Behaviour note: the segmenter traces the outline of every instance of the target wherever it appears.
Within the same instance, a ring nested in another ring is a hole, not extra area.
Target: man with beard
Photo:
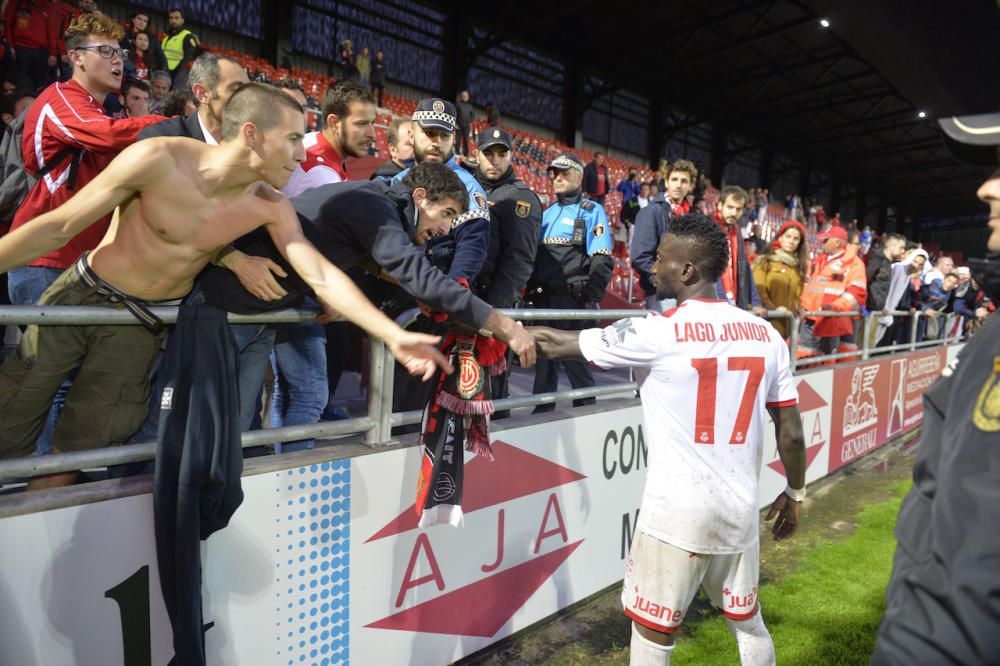
[[[715,221],[726,231],[730,244],[729,262],[717,286],[719,297],[742,309],[751,311],[759,316],[765,316],[767,311],[762,306],[753,277],[739,225],[749,198],[748,193],[738,186],[727,186],[722,189],[716,208]]]
[[[175,7],[168,10],[168,29],[161,45],[162,49],[172,80],[173,89],[185,89],[188,81],[188,70],[198,54],[199,48],[199,41],[196,35],[185,27],[185,19],[180,8]]]
[[[698,175],[697,170],[693,163],[682,159],[668,166],[665,182],[666,192],[653,198],[646,207],[639,211],[636,217],[630,249],[631,264],[639,278],[639,284],[646,296],[646,305],[648,309],[659,311],[672,306],[671,301],[661,302],[656,297],[651,272],[660,240],[669,227],[669,220],[674,215],[681,215],[690,212],[691,206],[687,199],[687,195]]]
[[[316,322],[275,327],[274,355],[278,380],[275,396],[277,421],[284,426],[318,423],[325,411],[328,419],[348,418],[349,414],[328,404],[348,363],[351,325],[345,322],[335,322],[325,326]],[[292,199],[319,186],[350,181],[345,159],[365,157],[376,138],[374,126],[376,110],[371,91],[359,81],[352,79],[339,82],[327,90],[322,107],[325,125],[323,130],[307,134],[304,140],[306,159],[296,170],[283,192]],[[315,447],[314,439],[282,444],[278,451],[286,452]],[[249,387],[256,395],[257,387]]]
[[[914,483],[901,508],[894,533],[898,543],[886,596],[886,606],[871,662],[873,666],[907,664],[994,663],[1000,646],[1000,531],[1000,504],[997,500],[1000,476],[1000,321],[994,313],[924,396],[922,439],[913,472]],[[939,120],[946,144],[957,158],[968,163],[996,168],[1000,163],[1000,113]],[[989,297],[1000,300],[1000,171],[994,172],[976,194],[989,207],[987,257],[968,260],[973,276]]]
[[[307,134],[304,143],[307,155],[306,159],[295,172],[284,190],[285,196],[294,197],[306,190],[320,185],[345,181],[349,179],[345,162],[348,157],[365,157],[376,138],[374,126],[376,111],[373,97],[367,87],[354,80],[347,80],[339,83],[330,88],[325,95],[322,107],[325,124],[324,130]]]
[[[485,189],[489,199],[491,222],[489,248],[485,264],[476,282],[477,292],[494,308],[515,308],[522,302],[523,290],[533,270],[541,221],[542,207],[535,193],[516,177],[512,165],[512,140],[508,133],[498,126],[482,130],[479,136],[477,161],[478,167],[474,173],[476,179]],[[498,399],[507,397],[509,370],[493,377],[493,398]],[[498,412],[495,417],[504,416]]]

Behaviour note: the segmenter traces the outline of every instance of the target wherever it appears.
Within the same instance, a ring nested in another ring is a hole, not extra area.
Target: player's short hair
[[[168,71],[163,70],[154,70],[150,75],[150,81],[159,79],[168,81],[169,82],[173,80]]]
[[[221,74],[220,62],[227,61],[241,68],[244,67],[237,61],[230,57],[208,52],[200,54],[193,62],[188,77],[188,84],[192,91],[195,84],[201,85],[208,90],[214,92],[218,86]]]
[[[688,257],[708,280],[717,281],[722,275],[728,265],[730,250],[727,234],[720,226],[703,214],[693,212],[684,215],[673,217],[666,235],[672,235],[687,242],[690,248]]]
[[[85,44],[89,36],[97,36],[118,41],[124,36],[124,31],[118,23],[106,15],[98,13],[85,13],[72,20],[64,34],[65,46],[67,51],[73,50]]]
[[[428,201],[435,202],[448,197],[459,203],[462,211],[468,208],[469,199],[468,192],[464,184],[458,176],[450,167],[440,163],[423,162],[413,167],[403,179],[403,183],[412,190],[422,188],[426,190]]]
[[[339,82],[328,89],[324,97],[322,108],[322,112],[324,119],[332,114],[342,118],[348,114],[350,104],[355,101],[367,104],[374,104],[375,100],[370,89],[358,81],[352,79]]]
[[[409,117],[399,117],[392,121],[388,127],[387,132],[387,144],[393,147],[398,147],[400,136],[399,128],[404,124],[407,124],[413,122]]]
[[[681,159],[669,165],[666,177],[668,180],[672,173],[677,172],[687,173],[692,183],[696,180],[698,173],[696,166],[688,160]]]
[[[727,199],[731,197],[741,200],[745,206],[749,200],[749,194],[741,187],[733,185],[729,185],[722,188],[719,199],[720,203],[724,204]]]
[[[223,110],[222,125],[222,140],[235,138],[244,124],[251,121],[261,132],[266,132],[274,128],[281,120],[285,111],[294,111],[301,118],[303,111],[301,105],[291,97],[273,86],[263,83],[251,82],[240,87],[232,96]]]
[[[906,243],[906,237],[896,232],[889,232],[884,235],[883,240],[883,246],[887,244],[889,241]]]

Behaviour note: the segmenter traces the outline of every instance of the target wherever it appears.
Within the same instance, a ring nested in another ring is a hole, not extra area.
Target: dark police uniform
[[[487,194],[491,220],[489,250],[482,270],[475,283],[477,294],[495,308],[516,308],[523,302],[522,293],[533,271],[540,231],[542,208],[537,195],[514,175],[513,167],[509,167],[497,180],[490,180],[478,169],[470,169]],[[480,152],[494,146],[501,146],[512,151],[511,137],[500,127],[492,127],[481,131],[478,146]],[[509,371],[492,378],[492,394],[494,399],[506,398],[508,394]],[[508,368],[513,355],[508,350]],[[503,416],[507,412],[498,412],[494,417]]]
[[[875,665],[1000,664],[1000,318],[994,313],[959,355],[957,367],[932,386],[923,396],[924,412],[920,451],[914,466],[914,483],[901,508],[895,531],[898,543],[886,597],[886,607],[871,663]],[[939,120],[946,142],[957,157],[971,163],[996,166],[1000,141],[1000,114]],[[992,253],[985,259],[969,259],[975,281],[993,298],[1000,297],[1000,254]]]
[[[582,198],[580,191],[570,196],[562,196],[544,212],[534,272],[529,285],[529,297],[534,307],[564,309],[597,308],[610,281],[613,268],[611,236],[605,209],[599,204]],[[594,387],[595,381],[588,365],[581,361],[554,361],[538,358],[533,390],[535,394],[556,391],[558,384],[558,366],[563,363],[573,388]],[[582,172],[583,164],[575,155],[562,154],[549,165],[550,170],[574,169]],[[581,330],[595,325],[594,320],[568,320],[548,323],[553,327],[568,330]],[[574,400],[574,406],[595,403],[593,398]],[[535,412],[551,411],[555,405],[540,405]]]

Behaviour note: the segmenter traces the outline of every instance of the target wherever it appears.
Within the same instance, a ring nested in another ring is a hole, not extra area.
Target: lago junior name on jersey
[[[749,322],[728,322],[716,325],[708,322],[675,322],[674,327],[676,342],[721,342],[752,341],[770,344],[771,340],[769,329],[771,325]]]

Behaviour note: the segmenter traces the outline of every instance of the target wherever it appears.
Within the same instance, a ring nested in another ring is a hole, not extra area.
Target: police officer
[[[477,167],[472,170],[476,179],[486,191],[490,209],[491,220],[489,249],[483,268],[476,281],[476,292],[488,303],[496,308],[516,308],[522,303],[522,293],[533,271],[541,222],[542,207],[536,194],[515,176],[512,166],[512,139],[501,127],[491,127],[480,132],[478,146]],[[494,399],[507,397],[508,372],[493,377],[492,395]],[[494,414],[494,418],[505,416],[505,411]]]
[[[533,304],[540,308],[579,309],[597,309],[611,277],[613,267],[612,246],[606,213],[600,204],[583,198],[581,187],[584,165],[580,158],[570,153],[563,153],[554,159],[548,167],[557,201],[543,213],[540,240],[529,290]],[[563,363],[573,388],[593,387],[595,382],[589,367],[581,361],[555,361],[539,358],[533,388],[535,394],[556,391],[558,384],[558,366]],[[594,325],[594,321],[569,320],[552,322],[550,326],[571,330],[580,330]],[[595,398],[574,400],[574,406],[594,404]],[[535,413],[554,410],[554,404],[536,406]]]
[[[994,313],[957,357],[957,366],[948,370],[925,394],[921,442],[913,473],[914,485],[902,504],[895,531],[898,544],[886,597],[886,606],[871,663],[875,666],[906,664],[995,664],[1000,654],[1000,472],[1000,319]],[[962,161],[995,167],[1000,163],[1000,113],[939,120],[949,148]],[[992,299],[1000,299],[1000,170],[981,186],[976,195],[990,207],[987,258],[968,260],[975,280]]]
[[[486,259],[489,245],[490,217],[485,191],[471,174],[460,165],[453,152],[456,124],[456,110],[453,103],[437,98],[427,98],[419,102],[412,116],[412,126],[414,157],[416,164],[427,162],[443,163],[456,173],[466,187],[468,194],[468,208],[454,222],[450,234],[427,239],[426,248],[432,263],[453,279],[472,289]],[[394,380],[393,411],[409,411],[424,408],[431,386],[411,377],[405,369],[397,365]],[[444,333],[442,326],[421,318],[409,329],[437,334]],[[392,182],[400,182],[409,173],[409,168],[398,174]]]

